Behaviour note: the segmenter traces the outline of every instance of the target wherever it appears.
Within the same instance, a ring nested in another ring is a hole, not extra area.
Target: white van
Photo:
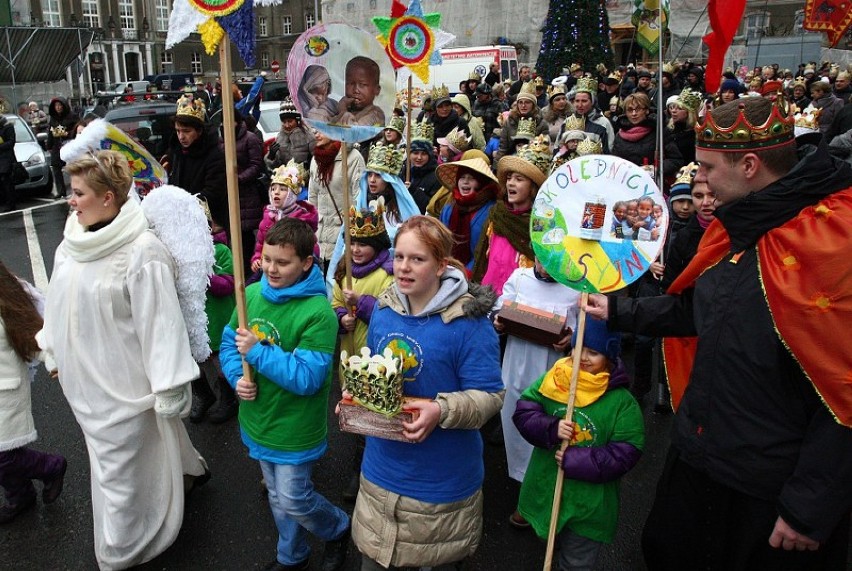
[[[499,65],[501,81],[509,79],[515,82],[518,78],[518,69],[517,52],[515,46],[499,45],[490,45],[460,48],[447,48],[441,49],[442,64],[437,66],[429,65],[430,75],[428,84],[424,84],[416,74],[412,74],[412,87],[428,91],[434,86],[446,85],[451,93],[457,92],[461,81],[467,80],[472,72],[476,72],[483,78],[487,75],[491,64],[495,63]],[[398,82],[397,91],[407,88],[407,82]]]
[[[142,80],[137,81],[124,81],[111,84],[106,90],[98,91],[96,95],[99,96],[119,96],[123,94],[128,86],[132,87],[134,94],[145,93],[150,81]]]

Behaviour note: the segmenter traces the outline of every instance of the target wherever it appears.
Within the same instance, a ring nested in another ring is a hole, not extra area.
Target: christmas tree
[[[613,61],[613,53],[610,41],[610,29],[605,0],[551,0],[544,28],[539,55],[535,68],[537,74],[549,81],[562,74],[562,69],[568,67],[573,63],[578,63],[587,71],[594,70],[599,63],[606,65],[608,69],[612,69]]]

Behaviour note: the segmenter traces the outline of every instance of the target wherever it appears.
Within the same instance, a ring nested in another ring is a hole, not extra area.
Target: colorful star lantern
[[[213,55],[226,33],[234,43],[247,67],[253,67],[255,63],[254,47],[255,43],[253,5],[279,5],[282,0],[174,0],[166,42],[166,49],[170,49],[196,31],[201,35],[202,42],[208,55]]]
[[[372,20],[381,33],[377,38],[390,57],[394,69],[406,68],[412,71],[426,84],[429,80],[429,65],[440,65],[442,61],[439,49],[452,41],[456,37],[438,29],[441,17],[439,13],[423,14],[419,0],[412,0],[408,8],[397,0],[393,0],[390,17],[374,17]]]

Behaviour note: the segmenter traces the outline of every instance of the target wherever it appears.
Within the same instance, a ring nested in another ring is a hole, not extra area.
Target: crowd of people
[[[312,128],[289,97],[280,106],[281,130],[265,151],[250,114],[237,108],[235,129],[241,227],[229,227],[223,144],[202,98],[187,94],[177,105],[169,148],[160,160],[173,184],[202,199],[215,254],[207,296],[210,358],[200,363],[192,355],[175,282],[180,269],[129,192],[131,178],[121,154],[100,150],[62,164],[58,150],[77,133],[78,119],[60,97],[50,103],[48,126],[57,184],[69,173],[71,209],[40,317],[38,293],[0,268],[0,348],[7,375],[0,378],[0,400],[21,399],[17,409],[0,408],[0,482],[6,493],[0,524],[35,506],[34,478],[43,482],[43,503],[57,500],[67,464],[62,457],[28,449],[35,437],[27,387],[30,361],[41,357],[58,380],[86,439],[90,457],[96,558],[101,569],[122,569],[153,559],[175,541],[186,495],[212,477],[206,462],[191,444],[181,419],[221,423],[237,417],[242,441],[260,469],[278,534],[275,558],[264,569],[280,571],[310,568],[309,532],[324,542],[323,571],[342,569],[352,540],[366,570],[424,568],[459,571],[477,550],[483,530],[483,426],[497,417],[518,502],[508,523],[548,539],[557,472],[567,479],[556,519],[557,569],[589,571],[618,532],[618,481],[640,461],[645,442],[643,410],[675,415],[672,442],[641,542],[648,569],[846,569],[852,503],[852,417],[848,381],[852,351],[839,332],[849,317],[848,258],[852,165],[852,91],[850,73],[830,64],[804,64],[795,72],[774,66],[726,71],[716,94],[704,91],[704,69],[690,62],[660,69],[571,66],[548,83],[522,66],[518,81],[501,83],[496,68],[484,79],[474,72],[452,97],[445,85],[433,88],[409,129],[397,108],[375,140],[350,147]],[[613,204],[609,239],[668,235],[662,255],[640,281],[610,296],[592,295],[585,306],[537,260],[529,232],[533,202],[550,174],[577,156],[610,153],[661,176],[666,205],[640,199]],[[400,359],[411,420],[402,422],[402,441],[354,436],[357,460],[344,494],[355,510],[335,506],[311,484],[312,471],[327,449],[327,414],[339,342],[380,355],[387,350]],[[503,308],[519,304],[565,318],[566,328],[547,342],[508,330]],[[247,324],[236,318],[230,235],[241,234],[245,255]],[[664,345],[668,382],[654,376],[653,357]],[[319,73],[297,97],[313,102],[325,80]],[[588,314],[582,347],[575,356],[579,312]],[[633,343],[632,376],[621,354],[626,342]],[[31,122],[45,122],[36,105]],[[577,377],[576,396],[565,381]],[[573,418],[563,416],[575,397]]]

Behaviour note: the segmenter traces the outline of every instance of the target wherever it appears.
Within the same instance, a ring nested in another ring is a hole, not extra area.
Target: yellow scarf
[[[572,371],[572,356],[558,360],[544,378],[539,389],[540,394],[556,402],[567,403],[569,394]],[[603,372],[595,374],[580,370],[578,378],[577,390],[575,400],[575,406],[581,408],[596,402],[604,393],[607,389],[610,376],[609,372]]]

